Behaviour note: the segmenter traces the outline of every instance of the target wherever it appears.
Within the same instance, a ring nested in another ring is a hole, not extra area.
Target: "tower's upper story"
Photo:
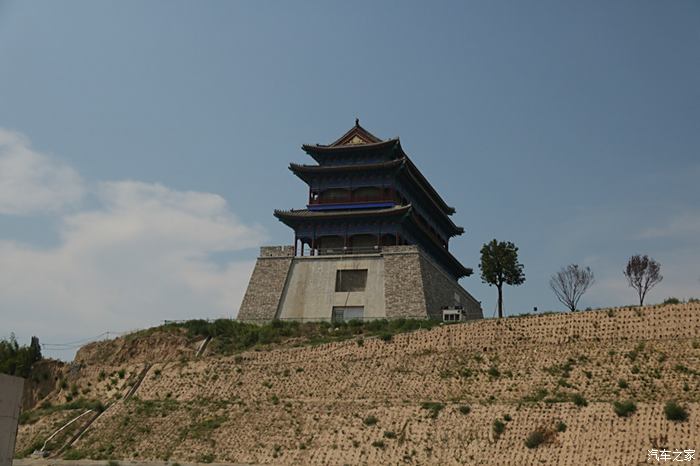
[[[391,203],[395,199],[382,199],[376,188],[395,188],[402,205],[409,204],[425,213],[426,220],[434,222],[446,238],[462,234],[464,230],[453,223],[449,217],[455,213],[455,208],[447,204],[422,174],[403,150],[399,138],[382,140],[363,128],[356,119],[355,126],[334,142],[328,145],[302,145],[302,149],[316,161],[319,165],[290,164],[290,170],[310,186],[310,198],[309,209],[326,209],[338,207],[347,208],[349,204],[354,204],[358,208],[371,208],[375,205],[361,205],[365,202],[380,201]],[[348,199],[347,187],[355,193],[354,198]],[[387,207],[383,205],[375,207]]]
[[[365,129],[356,121],[353,127],[331,144],[303,144],[302,149],[314,159],[316,164],[290,164],[289,169],[310,187],[306,210],[274,211],[277,217],[295,230],[296,237],[315,250],[320,243],[331,244],[330,235],[343,239],[343,248],[348,249],[348,233],[374,234],[380,247],[386,234],[395,234],[395,244],[419,244],[430,253],[456,277],[470,274],[472,270],[463,267],[449,252],[449,239],[464,233],[464,229],[456,225],[450,217],[456,210],[446,203],[403,150],[399,138],[382,140]],[[341,223],[347,228],[343,234]]]

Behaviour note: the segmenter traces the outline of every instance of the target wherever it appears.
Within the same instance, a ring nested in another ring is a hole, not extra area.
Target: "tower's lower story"
[[[482,319],[481,305],[458,282],[417,245],[381,245],[364,252],[341,253],[306,256],[295,255],[295,246],[262,247],[238,315],[238,320],[262,323],[273,319],[311,321],[325,320],[334,321],[359,319],[430,318],[443,319],[443,309],[461,309],[464,319]]]

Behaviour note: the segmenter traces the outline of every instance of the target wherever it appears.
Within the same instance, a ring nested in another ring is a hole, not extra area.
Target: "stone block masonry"
[[[386,248],[383,254],[385,265],[385,282],[386,318],[428,318],[420,264],[420,255],[416,246],[395,246]]]
[[[420,264],[422,283],[425,296],[427,313],[432,318],[441,318],[441,310],[443,306],[452,304],[462,306],[466,313],[467,320],[483,318],[480,302],[478,301],[448,275],[427,256],[421,254],[420,259]]]
[[[238,316],[238,320],[262,323],[273,319],[320,320],[331,320],[333,307],[362,307],[364,319],[385,318],[441,318],[441,308],[449,306],[463,306],[468,319],[482,319],[481,304],[433,261],[416,245],[386,246],[376,253],[295,257],[293,246],[262,247]],[[342,292],[336,290],[336,271],[347,270],[367,270],[367,283],[364,291]]]
[[[465,309],[467,319],[479,319],[483,317],[480,303],[435,263],[416,245],[386,246],[383,252],[386,274],[385,282],[386,308],[386,318],[427,318],[440,319],[442,307],[451,306],[461,306]]]
[[[293,246],[260,247],[260,256],[257,261],[238,314],[238,319],[244,321],[262,322],[273,319],[276,315],[286,283],[294,255],[294,250]]]

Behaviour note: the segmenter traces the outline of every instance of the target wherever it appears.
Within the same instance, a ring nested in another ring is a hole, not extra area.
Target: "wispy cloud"
[[[32,149],[28,139],[20,133],[0,128],[0,214],[26,215],[41,212],[55,212],[69,205],[74,205],[82,199],[85,193],[84,182],[78,173],[72,168],[54,157],[40,153]]]
[[[38,335],[44,340],[71,341],[110,330],[132,329],[154,324],[165,319],[234,316],[242,298],[252,266],[252,261],[220,261],[216,254],[254,247],[264,240],[265,234],[259,227],[244,224],[234,215],[225,199],[213,193],[174,190],[163,185],[132,181],[97,182],[89,193],[96,201],[92,207],[62,211],[60,207],[85,195],[84,183],[74,170],[28,148],[27,140],[6,131],[0,133],[9,142],[11,163],[19,167],[32,167],[19,173],[32,173],[11,178],[12,186],[22,188],[28,195],[35,184],[48,179],[50,186],[30,201],[6,195],[2,200],[3,214],[52,212],[58,221],[59,244],[48,249],[24,243],[15,238],[0,239],[0,319],[6,332],[14,331],[21,335]],[[10,192],[5,178],[0,178],[0,192]],[[50,175],[58,169],[64,173],[58,177]]]
[[[622,200],[608,205],[576,212],[559,225],[552,228],[555,233],[547,246],[556,253],[549,257],[551,270],[555,271],[558,265],[554,260],[563,264],[570,262],[591,266],[597,281],[582,299],[583,306],[603,307],[635,304],[637,299],[634,290],[629,287],[622,271],[629,257],[635,254],[647,254],[661,263],[664,280],[651,290],[647,298],[647,303],[659,303],[669,296],[684,299],[700,296],[700,212],[695,205],[662,200],[651,203],[642,203]],[[533,276],[529,285],[545,289],[543,277]],[[585,250],[586,255],[576,256]]]
[[[667,224],[660,227],[653,227],[647,228],[641,231],[638,237],[642,239],[669,238],[693,237],[700,238],[700,211],[694,212],[689,211],[680,213],[671,218]]]

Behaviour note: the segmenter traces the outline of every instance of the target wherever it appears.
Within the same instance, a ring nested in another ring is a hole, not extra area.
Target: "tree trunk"
[[[498,289],[498,317],[501,318],[503,317],[503,300],[502,289],[502,285],[497,287]]]

